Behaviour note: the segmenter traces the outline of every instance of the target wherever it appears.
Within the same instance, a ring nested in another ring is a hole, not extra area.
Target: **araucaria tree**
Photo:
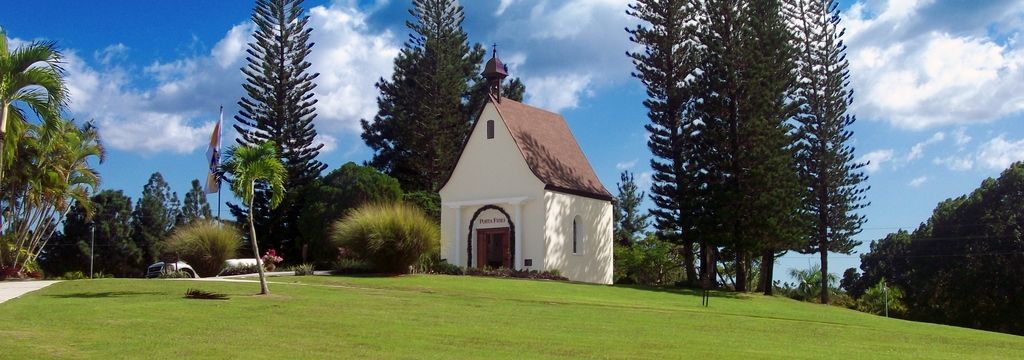
[[[791,35],[780,10],[779,0],[722,0],[680,1],[639,1],[627,12],[646,23],[629,32],[633,41],[644,46],[644,53],[630,53],[637,68],[636,76],[644,83],[648,92],[650,147],[655,158],[651,164],[654,171],[652,197],[657,208],[652,211],[658,229],[682,245],[689,282],[695,285],[694,244],[700,251],[700,284],[710,286],[720,252],[735,259],[735,290],[746,292],[754,256],[758,254],[769,269],[777,252],[787,250],[801,239],[800,216],[802,186],[793,160],[795,149],[794,127],[791,123],[796,103],[792,96],[795,79]],[[762,286],[770,280],[770,271],[759,281]]]
[[[772,270],[776,253],[793,248],[803,240],[801,204],[803,189],[794,159],[796,139],[792,120],[799,103],[794,100],[795,83],[794,52],[791,41],[792,36],[781,13],[781,0],[706,0],[699,7],[700,24],[697,38],[704,47],[696,89],[699,98],[696,112],[700,118],[702,171],[707,171],[705,200],[714,221],[704,225],[735,259],[735,289],[746,292],[753,281],[750,276],[755,257],[760,256],[762,278],[758,279],[758,288],[771,293]]]
[[[268,189],[269,200],[268,207],[272,209],[280,204],[284,198],[287,173],[286,168],[280,160],[273,142],[268,141],[254,146],[235,146],[229,147],[226,153],[228,159],[222,164],[223,172],[232,176],[231,189],[235,195],[251,208],[255,206],[256,192],[258,185]],[[259,272],[261,290],[260,294],[269,294],[258,246],[256,227],[254,220],[253,211],[248,211],[249,236]]]
[[[184,225],[196,220],[213,218],[212,212],[209,203],[207,202],[206,195],[198,179],[193,179],[191,183],[191,188],[185,196],[183,202],[176,224],[179,225]]]
[[[615,201],[614,211],[615,241],[622,246],[630,246],[642,236],[648,225],[650,214],[641,213],[640,205],[646,193],[638,190],[633,174],[627,170],[620,174],[620,183],[617,184],[618,192]]]
[[[780,0],[751,0],[747,5],[747,20],[742,28],[742,59],[744,69],[741,73],[743,93],[740,111],[746,130],[748,144],[742,154],[749,159],[744,171],[748,180],[740,190],[749,211],[743,213],[747,236],[757,240],[750,252],[760,252],[758,290],[771,296],[774,263],[776,255],[802,245],[806,237],[802,204],[804,190],[794,158],[797,150],[795,128],[791,122],[799,105],[794,99],[796,78],[794,61],[795,49],[792,45],[793,36],[782,13]]]
[[[640,0],[630,5],[626,13],[642,22],[635,28],[626,30],[633,42],[643,47],[643,51],[627,53],[637,69],[633,74],[646,87],[648,98],[644,102],[650,122],[644,126],[650,134],[648,145],[654,157],[650,164],[654,172],[652,177],[651,198],[657,208],[651,210],[656,228],[663,237],[681,245],[687,281],[696,286],[697,272],[694,266],[694,246],[699,238],[695,230],[696,198],[693,191],[697,188],[696,165],[693,161],[692,122],[688,115],[691,107],[690,77],[697,65],[696,50],[693,43],[692,10],[687,0]],[[712,264],[705,259],[709,256],[702,251],[701,272],[702,280],[706,280]],[[708,247],[701,241],[701,250]]]
[[[470,45],[461,26],[464,16],[462,7],[454,0],[415,0],[409,12],[414,20],[406,23],[412,34],[395,60],[394,72],[390,81],[381,79],[376,85],[380,92],[378,99],[379,111],[372,121],[362,120],[363,140],[374,152],[370,165],[399,180],[405,191],[438,191],[455,161],[464,139],[468,134],[472,113],[476,112],[470,99],[474,81],[479,81],[480,65],[486,52],[480,44]]]
[[[155,172],[150,177],[143,189],[142,194],[132,213],[132,234],[135,239],[135,243],[141,248],[144,261],[155,261],[163,250],[163,244],[174,226],[179,215],[180,207],[176,193],[172,191],[170,187],[159,172]]]
[[[255,199],[248,211],[253,211],[267,245],[281,249],[296,257],[301,250],[297,221],[305,189],[326,166],[315,159],[323,145],[313,143],[317,134],[313,122],[315,117],[314,80],[319,74],[309,72],[310,63],[305,60],[314,44],[309,41],[311,29],[306,28],[308,16],[302,16],[301,0],[257,0],[252,17],[256,29],[253,42],[249,44],[247,65],[241,69],[247,80],[243,85],[247,95],[238,102],[241,109],[235,118],[239,123],[233,126],[239,133],[238,144],[243,145],[257,145],[271,140],[277,148],[275,152],[287,170],[286,187],[291,191],[287,194],[272,194],[273,190],[262,186],[255,189]],[[273,211],[269,205],[270,199],[283,197],[281,205]],[[239,206],[232,206],[232,213],[239,218],[247,215]]]
[[[867,178],[861,170],[866,164],[854,162],[854,149],[847,144],[853,134],[848,128],[854,123],[855,117],[846,111],[852,100],[852,91],[846,90],[849,83],[848,62],[845,57],[846,47],[841,39],[844,31],[839,26],[838,2],[833,0],[785,0],[785,9],[798,40],[798,97],[803,105],[797,117],[800,123],[801,148],[799,160],[808,195],[805,204],[811,223],[809,243],[801,252],[820,254],[823,288],[827,288],[828,252],[848,254],[860,243],[851,237],[859,233],[866,217],[856,214],[858,210],[868,205],[863,194],[869,188],[861,185]],[[820,303],[829,303],[828,291],[821,291]]]

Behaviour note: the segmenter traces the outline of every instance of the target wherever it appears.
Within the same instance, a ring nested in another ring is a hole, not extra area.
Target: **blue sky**
[[[1024,1],[865,0],[841,1],[855,101],[851,111],[859,117],[853,129],[857,158],[871,160],[866,226],[859,239],[867,243],[899,228],[913,229],[930,214],[937,202],[972,191],[986,177],[995,176],[1012,161],[1024,159],[1024,46],[1020,43],[1024,20]],[[226,126],[237,111],[245,44],[249,39],[251,1],[184,1],[162,2],[116,1],[93,2],[40,0],[6,3],[0,22],[14,42],[53,39],[66,51],[72,117],[97,121],[109,155],[100,167],[104,188],[119,189],[136,198],[152,172],[161,171],[181,197],[192,179],[205,177],[205,145],[220,105],[224,105]],[[466,2],[465,28],[473,42],[498,43],[500,56],[527,85],[526,103],[562,113],[605,186],[614,193],[620,170],[634,171],[644,188],[649,184],[649,153],[646,147],[644,90],[630,74],[632,65],[623,53],[633,48],[623,29],[636,23],[624,14],[626,0],[504,0]],[[333,169],[348,161],[362,162],[372,155],[360,139],[358,121],[376,113],[374,81],[391,75],[392,59],[407,37],[407,1],[306,1],[315,45],[310,61],[320,75],[316,92],[319,101],[317,126],[326,150],[319,158]],[[818,262],[815,256],[791,254],[777,264],[777,274]],[[859,264],[857,256],[830,256],[830,269],[836,273]]]

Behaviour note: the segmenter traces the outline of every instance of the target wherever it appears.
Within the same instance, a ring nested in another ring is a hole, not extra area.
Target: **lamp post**
[[[91,230],[90,251],[90,269],[89,273],[90,275],[90,279],[93,279],[94,261],[95,236],[95,221],[90,223]]]

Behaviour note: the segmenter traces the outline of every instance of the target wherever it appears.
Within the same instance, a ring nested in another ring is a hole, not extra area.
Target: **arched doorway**
[[[485,205],[474,212],[470,222],[467,238],[467,263],[469,267],[475,266],[480,268],[487,267],[495,268],[500,267],[514,268],[515,250],[515,227],[508,213],[501,207],[494,205]],[[475,262],[473,257],[474,235],[476,235],[477,252]]]

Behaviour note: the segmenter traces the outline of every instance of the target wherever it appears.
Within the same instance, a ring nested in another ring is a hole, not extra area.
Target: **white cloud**
[[[875,150],[864,155],[857,160],[858,163],[869,162],[864,168],[867,173],[874,173],[880,170],[883,163],[887,162],[893,159],[893,149],[884,149],[880,150]]]
[[[949,169],[955,171],[966,171],[974,169],[1002,170],[1010,166],[1013,162],[1024,160],[1024,139],[1016,140],[1007,140],[1005,134],[1002,134],[978,146],[977,150],[972,153],[961,155],[953,155],[945,157],[938,157],[933,160],[933,163],[946,166]]]
[[[633,160],[622,162],[620,162],[615,165],[617,170],[621,171],[626,170],[633,168],[636,164],[638,160],[639,159],[631,159]]]
[[[165,63],[155,62],[141,70],[114,65],[112,60],[125,56],[128,48],[118,43],[106,48],[95,56],[104,67],[94,68],[72,51],[68,53],[66,67],[70,101],[69,109],[77,118],[94,120],[100,129],[104,144],[114,149],[152,153],[163,151],[189,153],[205,144],[212,128],[216,110],[221,104],[236,102],[240,91],[241,77],[237,70],[240,63],[241,52],[236,50],[236,61],[228,63],[217,62],[213,56],[201,56],[180,59]],[[239,31],[246,25],[238,25],[229,31],[226,37],[215,45],[210,54],[228,53],[225,47],[248,36],[248,31]],[[151,88],[138,88],[132,84],[139,77],[148,77],[156,82]]]
[[[897,127],[916,130],[951,124],[965,124],[994,121],[1024,110],[1024,50],[1015,41],[1002,41],[999,37],[1009,37],[1019,30],[1019,26],[1013,26],[1002,33],[990,33],[995,23],[1021,13],[1021,2],[1012,3],[1004,1],[953,4],[930,0],[879,0],[855,3],[844,16],[853,84],[857,92],[854,112],[868,118],[885,120]]]
[[[108,65],[114,61],[124,59],[128,51],[128,47],[123,44],[120,43],[108,46],[102,50],[99,50],[94,53],[94,59],[101,64]]]
[[[923,155],[924,148],[929,145],[939,142],[945,139],[945,134],[942,132],[936,132],[932,137],[925,141],[915,144],[907,155],[903,161],[908,162],[915,160],[919,158]]]
[[[378,92],[374,85],[380,78],[390,78],[393,70],[393,59],[399,52],[401,40],[397,39],[388,31],[377,33],[371,32],[366,23],[366,14],[352,7],[344,7],[337,5],[329,7],[318,6],[310,9],[310,25],[314,30],[310,39],[316,44],[307,60],[312,64],[311,71],[321,73],[316,80],[317,87],[314,91],[318,100],[317,108],[319,131],[329,132],[342,131],[361,132],[360,119],[372,120],[377,111],[376,97]]]
[[[500,16],[507,10],[509,6],[516,2],[518,2],[518,0],[500,0],[500,2],[497,8],[494,13],[494,16]]]
[[[590,94],[585,91],[592,78],[588,75],[576,74],[560,75],[535,78],[527,78],[523,80],[527,85],[527,97],[526,102],[532,105],[554,112],[558,112],[564,109],[576,108],[579,102],[580,96]]]
[[[637,187],[640,189],[649,189],[653,182],[652,177],[654,172],[648,171],[640,173],[637,182]]]
[[[915,188],[920,186],[928,180],[928,176],[922,176],[911,180],[908,184],[910,186]]]
[[[320,154],[325,154],[331,152],[337,148],[337,139],[333,136],[321,133],[318,133],[312,142],[314,147],[321,144],[324,146],[320,150]]]
[[[932,162],[938,165],[944,165],[949,169],[955,171],[966,171],[971,169],[974,165],[974,161],[971,157],[967,156],[950,156],[946,157],[940,158],[935,158]]]
[[[224,105],[229,127],[231,116],[238,110],[235,104],[241,97],[243,77],[239,70],[243,65],[253,26],[248,22],[232,27],[207,53],[165,62],[153,62],[141,70],[114,65],[116,59],[123,58],[129,50],[124,44],[115,44],[93,55],[102,68],[92,67],[70,50],[66,66],[71,100],[70,110],[79,118],[96,120],[106,145],[114,149],[147,152],[173,151],[179,153],[189,153],[205,145],[218,106]],[[359,119],[371,119],[376,111],[376,91],[374,84],[377,79],[390,76],[393,57],[397,54],[401,42],[388,32],[372,33],[365,22],[366,16],[350,4],[335,4],[328,7],[318,6],[310,10],[311,41],[316,43],[307,59],[312,65],[310,71],[321,73],[314,81],[317,112],[318,143],[325,143],[324,153],[337,147],[334,133],[359,131]],[[136,87],[145,80],[151,80],[152,86]],[[224,134],[230,139],[235,133],[229,130]]]
[[[1024,139],[1013,141],[1009,141],[1005,139],[1004,134],[999,136],[981,145],[978,155],[978,164],[993,170],[1002,170],[1009,167],[1013,162],[1024,160]]]
[[[467,18],[478,16],[494,16],[493,23],[478,30],[487,45],[495,41],[499,46],[499,54],[511,67],[510,76],[522,78],[526,87],[526,96],[530,103],[554,111],[579,106],[580,94],[594,94],[598,89],[633,80],[629,75],[633,65],[623,53],[636,48],[622,29],[634,26],[638,21],[625,13],[627,0],[549,0],[527,1],[512,0],[499,3],[500,12],[494,12],[493,2],[466,2]],[[529,54],[529,62],[524,55],[520,60],[507,54]]]
[[[963,126],[954,131],[953,135],[954,139],[956,145],[962,147],[969,143],[972,139],[970,136],[966,134],[966,130]]]

